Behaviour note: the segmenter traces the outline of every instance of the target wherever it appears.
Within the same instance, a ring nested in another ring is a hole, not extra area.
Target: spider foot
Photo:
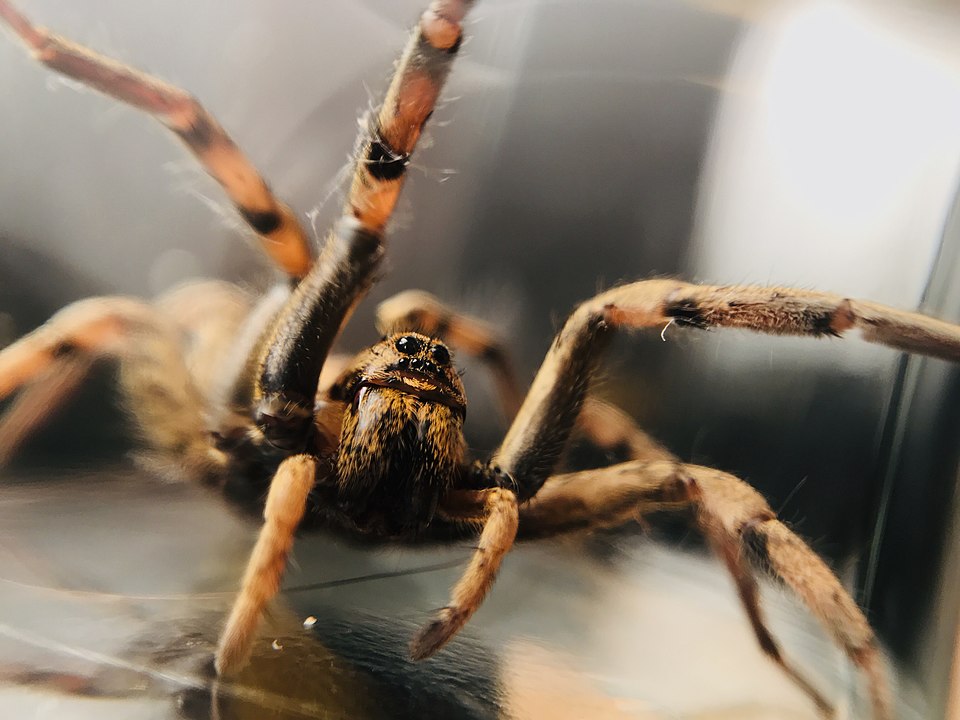
[[[446,645],[465,623],[469,616],[468,614],[451,607],[445,607],[438,612],[434,618],[421,628],[411,641],[409,648],[411,658],[415,661],[419,661],[429,658]]]

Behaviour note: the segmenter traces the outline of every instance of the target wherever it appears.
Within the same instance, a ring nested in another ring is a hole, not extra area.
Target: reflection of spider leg
[[[0,420],[0,435],[22,440],[22,429],[5,429],[5,424],[31,417],[34,428],[81,383],[92,361],[100,356],[119,359],[120,385],[148,447],[176,465],[203,477],[222,466],[224,459],[212,446],[204,421],[202,397],[184,363],[180,329],[147,303],[125,297],[100,297],[77,302],[61,310],[41,327],[0,351],[0,400],[23,388],[24,392],[6,417]],[[41,382],[53,382],[45,391],[36,386]]]
[[[459,522],[483,523],[483,528],[473,556],[467,568],[451,592],[450,601],[413,639],[410,646],[411,657],[418,661],[435,653],[463,627],[478,608],[492,586],[503,558],[512,546],[517,532],[518,512],[516,493],[502,487],[477,491],[454,491],[443,500],[440,512],[446,519]]]
[[[143,695],[143,688],[127,677],[129,685],[124,689],[103,687],[103,679],[96,674],[87,675],[62,671],[47,670],[14,665],[16,666],[0,666],[0,682],[9,685],[14,685],[68,696],[92,698],[107,698],[115,700],[132,699]]]
[[[290,209],[275,199],[267,184],[218,122],[190,95],[182,90],[33,25],[5,0],[0,0],[0,18],[18,34],[37,60],[54,70],[153,115],[177,135],[194,154],[207,172],[222,186],[244,219],[259,236],[263,247],[279,268],[292,277],[303,277],[312,263],[310,245],[306,235]]]
[[[876,647],[874,635],[863,613],[823,561],[777,518],[763,498],[751,486],[733,476],[709,468],[666,461],[644,462],[640,461],[548,478],[538,494],[520,508],[520,537],[540,537],[582,529],[619,526],[643,514],[661,510],[692,509],[696,524],[733,575],[738,592],[761,648],[815,702],[822,715],[831,716],[831,705],[784,657],[764,623],[755,580],[744,556],[749,552],[796,593],[867,678],[876,718],[891,718],[892,702],[880,652]]]
[[[385,335],[407,330],[420,332],[444,340],[456,350],[482,361],[493,377],[504,416],[511,422],[516,415],[524,397],[516,376],[507,345],[493,327],[479,319],[454,310],[424,291],[413,290],[399,293],[383,302],[377,307],[377,328]],[[641,459],[666,458],[670,455],[639,428],[631,417],[618,408],[596,397],[587,397],[577,420],[577,430],[585,435],[594,446],[618,455],[623,459]]]

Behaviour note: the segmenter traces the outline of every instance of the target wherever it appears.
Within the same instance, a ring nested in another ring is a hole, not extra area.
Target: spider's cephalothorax
[[[685,510],[730,572],[760,647],[827,717],[833,706],[783,655],[764,621],[751,553],[760,555],[761,565],[795,592],[867,678],[875,718],[891,719],[894,708],[881,654],[869,622],[832,571],[747,483],[722,471],[682,462],[641,431],[624,413],[587,395],[604,346],[597,332],[659,329],[670,323],[703,328],[737,327],[770,334],[819,337],[859,328],[865,340],[953,361],[960,361],[960,326],[840,295],[782,287],[694,285],[665,278],[617,286],[584,302],[567,318],[525,395],[512,375],[505,347],[486,324],[454,312],[424,292],[404,292],[378,307],[378,326],[388,337],[354,359],[331,385],[331,348],[351,313],[376,280],[385,251],[385,232],[423,126],[431,116],[454,58],[462,46],[462,23],[472,0],[432,0],[401,56],[381,107],[363,123],[344,211],[317,255],[295,212],[275,198],[266,182],[214,118],[189,94],[34,26],[6,0],[0,0],[0,17],[48,67],[156,116],[176,134],[233,201],[287,281],[259,305],[228,283],[194,283],[151,302],[117,297],[82,300],[57,313],[45,325],[0,351],[0,400],[18,394],[0,423],[0,458],[81,382],[96,357],[119,358],[132,406],[156,455],[188,477],[215,477],[225,495],[262,500],[264,522],[216,654],[216,670],[225,675],[243,667],[267,604],[278,590],[294,537],[306,516],[377,537],[450,538],[450,529],[481,529],[471,560],[445,605],[411,642],[411,656],[420,660],[436,652],[465,625],[491,588],[501,561],[516,539],[621,524],[664,510]],[[509,430],[489,458],[470,464],[463,439],[465,394],[444,342],[493,369]],[[581,472],[558,474],[563,449],[575,427],[599,445],[627,451],[631,461]],[[231,471],[249,450],[268,458],[246,477]],[[224,357],[241,357],[232,374],[223,372]],[[225,380],[227,393],[211,389]]]
[[[335,466],[337,508],[363,531],[391,536],[416,534],[433,520],[440,497],[453,486],[464,461],[463,423],[466,409],[464,389],[444,343],[420,334],[402,333],[386,338],[360,355],[329,391],[331,399],[345,402]]]

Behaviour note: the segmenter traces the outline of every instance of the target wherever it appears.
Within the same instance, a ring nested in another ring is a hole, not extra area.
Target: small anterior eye
[[[395,344],[397,349],[401,352],[405,354],[411,355],[419,353],[422,349],[422,345],[421,341],[414,337],[410,336],[405,336],[398,339]]]
[[[446,347],[442,345],[436,345],[432,347],[431,352],[434,361],[441,366],[447,365],[450,361],[450,354]]]

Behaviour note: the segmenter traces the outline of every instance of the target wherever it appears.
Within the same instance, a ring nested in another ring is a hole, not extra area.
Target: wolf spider
[[[865,616],[824,562],[780,520],[754,488],[726,472],[681,462],[637,428],[621,411],[588,397],[591,377],[609,340],[618,330],[658,329],[669,323],[695,328],[732,327],[779,335],[836,336],[857,327],[865,339],[902,350],[960,360],[960,328],[931,318],[837,295],[782,287],[694,285],[670,279],[640,281],[613,288],[582,303],[568,316],[525,396],[512,375],[505,348],[490,328],[421,292],[402,293],[377,308],[382,340],[346,362],[329,353],[340,331],[375,280],[385,253],[384,235],[421,131],[430,117],[463,37],[461,24],[471,0],[435,0],[423,14],[398,63],[383,103],[364,123],[356,145],[354,174],[342,216],[328,235],[318,256],[296,215],[280,201],[216,120],[188,93],[36,27],[6,0],[0,0],[0,16],[43,65],[153,115],[174,132],[225,191],[287,282],[254,303],[236,286],[209,281],[181,287],[150,303],[126,297],[97,297],[72,304],[0,353],[0,400],[18,393],[3,422],[10,446],[42,420],[39,410],[60,402],[81,382],[95,357],[119,358],[121,380],[159,466],[196,478],[242,506],[263,508],[264,522],[218,647],[214,664],[221,675],[242,667],[267,604],[276,593],[298,527],[317,524],[376,539],[415,541],[480,535],[472,558],[446,605],[411,641],[413,659],[431,657],[465,625],[492,587],[498,568],[515,540],[622,524],[658,510],[686,510],[731,574],[760,647],[827,716],[833,706],[782,654],[764,621],[749,553],[794,591],[866,677],[875,718],[891,718],[892,700],[881,653]],[[483,462],[468,459],[463,433],[467,399],[448,347],[478,358],[492,369],[511,425],[499,447]],[[560,456],[575,429],[602,445],[626,448],[633,459],[605,468],[555,475]]]

